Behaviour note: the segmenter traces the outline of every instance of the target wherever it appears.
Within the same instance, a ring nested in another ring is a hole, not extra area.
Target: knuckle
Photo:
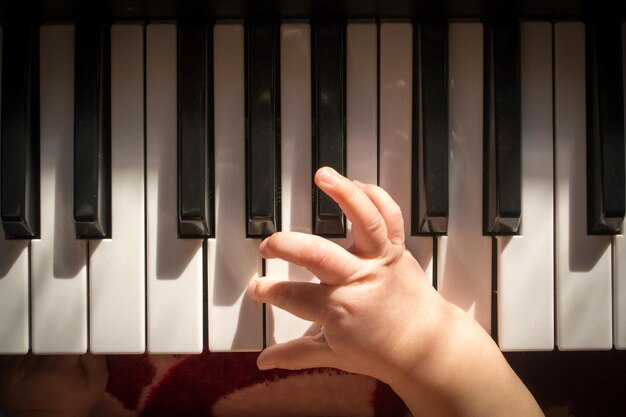
[[[405,250],[404,244],[394,244],[388,241],[377,258],[373,260],[374,262],[372,267],[369,272],[369,276],[376,276],[385,275],[381,272],[381,268],[387,268],[391,267],[402,257]]]
[[[392,217],[393,218],[398,217],[402,217],[402,212],[400,207],[397,203],[385,190],[381,188],[376,186],[375,192],[377,195],[377,199],[381,202],[388,217]]]
[[[403,244],[401,245],[394,245],[390,244],[387,253],[387,260],[386,264],[389,265],[396,263],[403,256],[407,250]]]
[[[387,192],[382,188],[374,184],[370,184],[368,187],[368,194],[378,201],[387,202],[385,201],[391,200],[391,198]]]
[[[381,217],[378,212],[372,211],[374,212],[369,213],[364,220],[363,229],[364,227],[365,232],[373,234],[378,232],[385,227],[384,223]]]
[[[370,194],[375,195],[378,197],[384,196],[386,193],[383,188],[382,188],[375,184],[368,184],[367,189],[368,190]]]
[[[338,302],[330,302],[326,307],[324,314],[324,324],[331,328],[340,325],[345,322],[350,313],[346,307],[342,303]]]

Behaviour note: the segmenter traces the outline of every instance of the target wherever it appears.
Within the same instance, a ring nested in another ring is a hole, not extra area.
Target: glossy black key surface
[[[588,234],[616,234],[620,232],[624,218],[626,201],[623,95],[621,25],[619,18],[612,21],[591,22],[586,25],[586,37],[587,139],[587,208]]]
[[[345,76],[346,72],[345,63],[345,24],[338,22],[319,22],[312,26],[312,118],[313,140],[313,173],[322,166],[330,166],[342,175],[346,175],[345,166],[345,146],[346,130],[345,117],[346,113],[345,94]],[[313,221],[313,229],[315,234],[326,236],[345,236],[345,223],[344,216],[338,205],[329,197],[314,186]]]
[[[280,185],[280,83],[279,34],[277,25],[267,22],[250,22],[246,27],[245,55],[246,59],[246,197],[247,235],[251,237],[262,237],[276,232],[280,227],[280,208],[278,196]]]
[[[178,78],[178,228],[180,237],[193,238],[212,237],[214,233],[214,216],[213,197],[214,193],[213,132],[213,47],[212,26],[204,23],[181,22],[178,27],[178,48],[177,52]]]
[[[74,220],[78,238],[93,239],[111,238],[111,230],[110,121],[110,26],[79,22],[76,27],[75,40],[74,165]]]
[[[508,235],[518,233],[521,217],[521,155],[520,110],[520,54],[519,23],[514,20],[505,20],[486,25],[485,37],[484,132],[484,188],[483,224],[485,234]]]
[[[412,191],[411,229],[413,234],[445,234],[447,230],[449,200],[448,195],[448,114],[447,65],[447,24],[443,21],[433,21],[414,24],[413,55],[413,102]]]
[[[40,229],[39,208],[39,48],[39,26],[16,23],[5,25],[3,30],[2,83],[2,117],[0,159],[1,216],[2,226],[7,237],[25,239],[38,238]]]

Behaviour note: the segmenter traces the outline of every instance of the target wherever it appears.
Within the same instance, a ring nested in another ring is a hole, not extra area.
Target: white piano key
[[[311,157],[310,28],[308,24],[284,24],[281,28],[281,92],[282,114],[281,152],[282,164],[281,190],[282,200],[282,230],[311,233]],[[375,24],[349,24],[347,28],[347,103],[347,177],[366,183],[377,183],[377,147],[377,29]],[[280,309],[268,305],[266,340],[268,345],[284,342],[305,335],[313,323],[298,318]],[[304,268],[276,259],[266,260],[266,275],[272,278],[311,282],[320,282],[313,274]],[[347,238],[331,240],[347,248],[351,244],[349,221]]]
[[[378,60],[377,41],[377,32],[375,24],[357,23],[348,25],[346,33],[346,149],[346,175],[349,179],[358,180],[363,183],[377,184],[378,167],[377,118],[377,64]],[[334,238],[328,239],[347,250],[353,245],[350,220],[346,219],[346,236],[342,238]]]
[[[146,239],[147,261],[147,312],[148,352],[153,353],[198,353],[202,351],[203,335],[203,306],[202,293],[203,289],[202,240],[178,238],[177,223],[177,97],[176,52],[176,25],[155,23],[147,25],[146,32],[146,146],[147,222]]]
[[[261,260],[258,250],[260,240],[246,239],[245,208],[245,157],[244,124],[244,30],[241,24],[216,24],[214,28],[214,76],[215,164],[215,239],[208,239],[208,258],[207,263],[208,277],[207,290],[208,294],[209,346],[210,351],[260,351],[263,347],[263,324],[262,305],[251,300],[246,294],[247,285],[253,277],[261,274]]]
[[[311,77],[310,25],[306,24],[288,24],[282,24],[280,29],[281,87],[281,230],[312,233],[312,215],[311,186],[312,182],[311,161]],[[266,342],[268,346],[294,339],[305,334],[312,324],[276,307],[266,305]],[[317,278],[305,268],[277,259],[269,259],[265,262],[267,278],[282,279],[293,281],[320,282]]]
[[[550,350],[554,349],[553,200],[552,48],[552,24],[547,22],[523,22],[520,27],[521,47],[521,135],[522,169],[522,222],[519,236],[497,236],[498,250],[498,342],[501,350]]]
[[[377,67],[378,58],[377,43],[377,29],[375,24],[359,23],[352,23],[347,26],[346,51],[346,175],[350,179],[366,183],[376,184],[378,175],[377,110]],[[346,218],[346,237],[329,239],[348,250],[353,244],[351,230],[351,222]]]
[[[626,349],[626,239],[624,235],[624,227],[622,227],[622,234],[613,237],[613,294],[614,310],[613,314],[614,322],[614,345],[616,349]],[[622,23],[622,52],[623,64],[622,69],[624,80],[622,85],[626,86],[626,23]],[[624,119],[626,122],[626,104],[624,107]],[[626,98],[626,90],[624,95]]]
[[[586,178],[585,49],[585,29],[582,22],[557,22],[554,28],[555,127],[556,241],[556,343],[560,350],[611,349],[612,343],[611,257],[611,236],[587,236],[586,199]]]
[[[346,176],[353,180],[358,180],[364,183],[377,183],[378,165],[377,138],[377,72],[377,36],[375,24],[359,24],[355,23],[348,26],[346,33],[346,157]],[[330,240],[347,250],[353,245],[350,220],[346,219],[346,236],[342,238],[330,238]]]
[[[349,179],[365,183],[378,184],[378,152],[377,129],[378,123],[377,106],[378,86],[377,88],[378,75],[377,26],[372,23],[352,23],[347,25],[346,52],[346,174]],[[351,222],[346,218],[346,237],[329,239],[347,249],[352,246]]]
[[[0,226],[0,354],[24,354],[28,352],[29,346],[29,303],[28,268],[29,264],[28,251],[28,241],[12,240],[5,240],[3,229]],[[2,29],[0,26],[0,70],[1,72],[2,49]]]
[[[26,354],[29,349],[29,301],[28,278],[28,241],[20,240],[4,240],[4,233],[0,227],[0,354]]]
[[[378,90],[377,86],[378,76],[377,28],[375,24],[365,23],[352,23],[347,25],[346,54],[346,174],[349,179],[365,183],[378,184],[378,152],[377,129],[378,124],[377,105]],[[348,250],[352,245],[351,222],[346,218],[346,238],[333,238],[332,241]]]
[[[613,255],[614,259],[613,272],[613,293],[614,310],[613,314],[614,322],[614,345],[616,349],[622,350],[626,350],[626,240],[622,229],[622,234],[613,237]]]
[[[491,261],[492,239],[483,235],[482,220],[483,170],[483,28],[481,23],[450,23],[449,28],[449,177],[449,222],[447,235],[439,238],[439,249],[437,261],[437,289],[447,299],[474,317],[486,331],[491,332],[491,304],[492,268]]]
[[[40,113],[41,238],[31,242],[31,253],[32,351],[39,354],[70,353],[84,353],[87,349],[87,242],[76,239],[73,218],[73,162],[74,70],[74,27],[67,25],[43,25],[40,31]]]
[[[111,27],[111,129],[112,239],[90,242],[90,266],[89,271],[90,293],[90,352],[95,353],[142,353],[145,349],[145,270],[144,165],[144,84],[143,45],[144,27],[138,24],[116,24]]]
[[[411,23],[382,23],[380,27],[380,86],[379,111],[380,115],[379,152],[379,185],[388,192],[400,207],[404,217],[405,235],[405,244],[407,248],[418,261],[431,283],[433,274],[433,237],[411,236],[411,214],[412,132],[412,79],[413,29]]]
[[[347,25],[347,80],[346,114],[347,122],[346,128],[347,136],[347,174],[350,179],[365,183],[377,184],[378,151],[377,134],[378,121],[377,112],[377,100],[378,90],[377,86],[378,74],[377,25],[373,23],[352,23]]]

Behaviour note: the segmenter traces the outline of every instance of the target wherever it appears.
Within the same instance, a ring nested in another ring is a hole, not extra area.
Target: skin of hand
[[[37,355],[29,354],[20,356],[0,356],[0,403],[12,416],[19,417],[84,417],[88,416],[106,388],[108,373],[104,356],[88,355]]]
[[[319,325],[317,333],[269,347],[259,355],[257,362],[260,369],[282,368],[291,370],[318,367],[330,367],[371,376],[389,384],[406,403],[414,416],[543,416],[535,400],[509,366],[491,337],[467,314],[440,296],[427,280],[424,271],[404,246],[404,225],[400,208],[384,190],[376,186],[350,181],[327,166],[316,173],[315,182],[319,188],[335,200],[352,223],[353,246],[348,250],[319,236],[292,232],[278,232],[264,240],[260,246],[261,255],[266,259],[279,258],[306,267],[320,279],[321,284],[257,278],[250,281],[247,294],[256,301],[271,304]]]

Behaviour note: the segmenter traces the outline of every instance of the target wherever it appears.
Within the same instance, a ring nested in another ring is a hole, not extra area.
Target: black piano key
[[[269,235],[279,230],[280,224],[278,190],[280,186],[280,81],[279,36],[277,24],[265,22],[250,22],[246,27],[245,57],[246,56],[246,190],[247,236],[260,237]]]
[[[445,234],[447,230],[449,200],[448,195],[448,116],[447,65],[447,24],[443,21],[432,21],[414,25],[413,60],[413,142],[411,230],[413,234]]]
[[[178,54],[177,58],[178,72],[178,224],[179,236],[185,238],[195,238],[210,237],[214,235],[214,218],[213,197],[214,193],[213,130],[213,46],[212,27],[204,23],[180,22],[178,29]]]
[[[521,144],[520,121],[520,54],[519,23],[513,20],[503,20],[486,25],[485,47],[484,122],[485,139],[484,144],[484,233],[496,235],[508,235],[518,233],[521,217]]]
[[[38,26],[27,24],[20,25],[16,23],[5,25],[3,34],[2,85],[2,116],[0,162],[1,214],[2,226],[7,237],[25,239],[38,238],[40,229],[39,218],[39,48],[39,35]]]
[[[319,22],[312,26],[312,93],[313,173],[323,166],[330,166],[342,175],[346,175],[345,164],[345,144],[346,132],[345,117],[346,113],[345,96],[345,72],[345,25],[338,22]],[[314,186],[313,219],[313,229],[315,234],[326,236],[345,236],[345,223],[344,216],[337,203]]]
[[[618,18],[611,21],[593,22],[586,25],[586,73],[587,103],[586,109],[587,129],[587,208],[588,234],[616,234],[620,232],[624,218],[626,202],[623,103],[621,24]]]
[[[77,237],[88,239],[111,238],[111,232],[110,119],[110,29],[108,25],[103,25],[81,22],[76,26],[75,43],[75,89],[74,132],[74,219]]]

